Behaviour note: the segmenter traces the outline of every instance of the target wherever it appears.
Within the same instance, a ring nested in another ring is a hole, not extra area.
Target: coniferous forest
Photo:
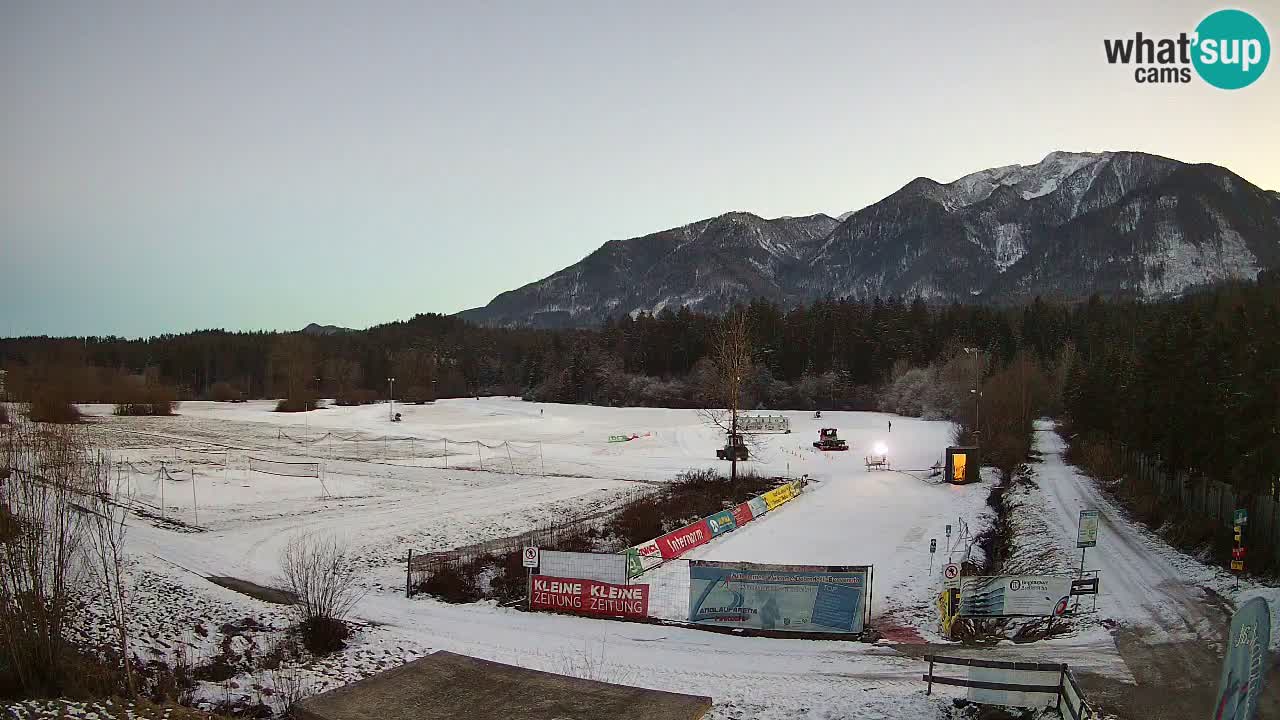
[[[1280,469],[1280,277],[1264,272],[1256,282],[1222,285],[1173,300],[1141,303],[1094,298],[1070,305],[1038,301],[1022,306],[928,305],[920,300],[824,301],[789,310],[762,301],[743,306],[751,336],[753,370],[743,385],[744,407],[772,409],[873,409],[954,418],[964,427],[972,424],[969,388],[980,382],[984,401],[997,407],[1007,378],[1038,378],[1020,391],[1020,416],[1055,415],[1072,437],[1130,447],[1162,459],[1171,470],[1187,470],[1229,483],[1246,492],[1273,492]],[[173,399],[330,398],[343,405],[385,400],[393,376],[397,401],[418,402],[480,394],[516,395],[542,402],[699,407],[712,380],[708,355],[718,318],[682,310],[612,319],[594,330],[544,330],[476,327],[454,316],[427,314],[358,331],[315,334],[207,330],[142,339],[29,337],[0,340],[0,358],[10,399],[24,401],[53,393],[70,402],[121,402],[139,387],[162,387]]]

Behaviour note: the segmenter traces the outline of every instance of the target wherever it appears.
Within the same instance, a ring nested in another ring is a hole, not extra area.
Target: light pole
[[[395,377],[389,377],[387,378],[389,385],[389,420],[394,421],[394,385]]]
[[[976,348],[964,347],[964,353],[974,355],[975,380],[974,387],[970,392],[974,394],[975,406],[975,420],[973,433],[976,437],[980,432],[980,399],[981,395],[980,388],[980,349]]]

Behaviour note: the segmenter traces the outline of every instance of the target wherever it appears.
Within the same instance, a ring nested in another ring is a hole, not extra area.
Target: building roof
[[[712,706],[712,698],[659,691],[569,677],[440,651],[423,658],[300,702],[294,713],[299,720],[427,720],[501,718],[505,720],[580,720],[617,717],[629,720],[699,720]]]

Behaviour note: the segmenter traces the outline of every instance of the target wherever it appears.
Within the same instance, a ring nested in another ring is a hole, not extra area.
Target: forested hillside
[[[922,302],[824,300],[789,311],[760,300],[745,307],[755,360],[751,375],[744,383],[745,407],[807,409],[885,409],[908,413],[946,415],[966,423],[973,383],[981,376],[983,400],[995,409],[1009,377],[1019,379],[1019,413],[1056,412],[1078,438],[1121,443],[1164,458],[1171,469],[1191,469],[1251,491],[1270,489],[1280,472],[1280,286],[1275,273],[1263,273],[1257,282],[1229,284],[1172,301],[1149,303],[1090,301],[1070,306],[1036,302],[1017,307],[929,306]],[[120,402],[120,394],[139,386],[166,386],[179,399],[239,399],[245,397],[335,398],[348,404],[385,399],[394,376],[396,399],[410,402],[477,394],[518,394],[537,401],[683,407],[700,405],[710,378],[707,356],[718,318],[684,310],[615,318],[594,330],[483,329],[454,316],[424,315],[363,330],[324,334],[203,331],[135,340],[116,338],[21,338],[0,341],[10,397],[21,400],[55,388],[69,400]]]

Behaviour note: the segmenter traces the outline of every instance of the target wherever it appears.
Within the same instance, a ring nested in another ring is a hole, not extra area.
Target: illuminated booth
[[[961,484],[978,481],[980,477],[979,469],[980,467],[978,451],[978,447],[947,447],[945,461],[945,478],[948,483]]]

